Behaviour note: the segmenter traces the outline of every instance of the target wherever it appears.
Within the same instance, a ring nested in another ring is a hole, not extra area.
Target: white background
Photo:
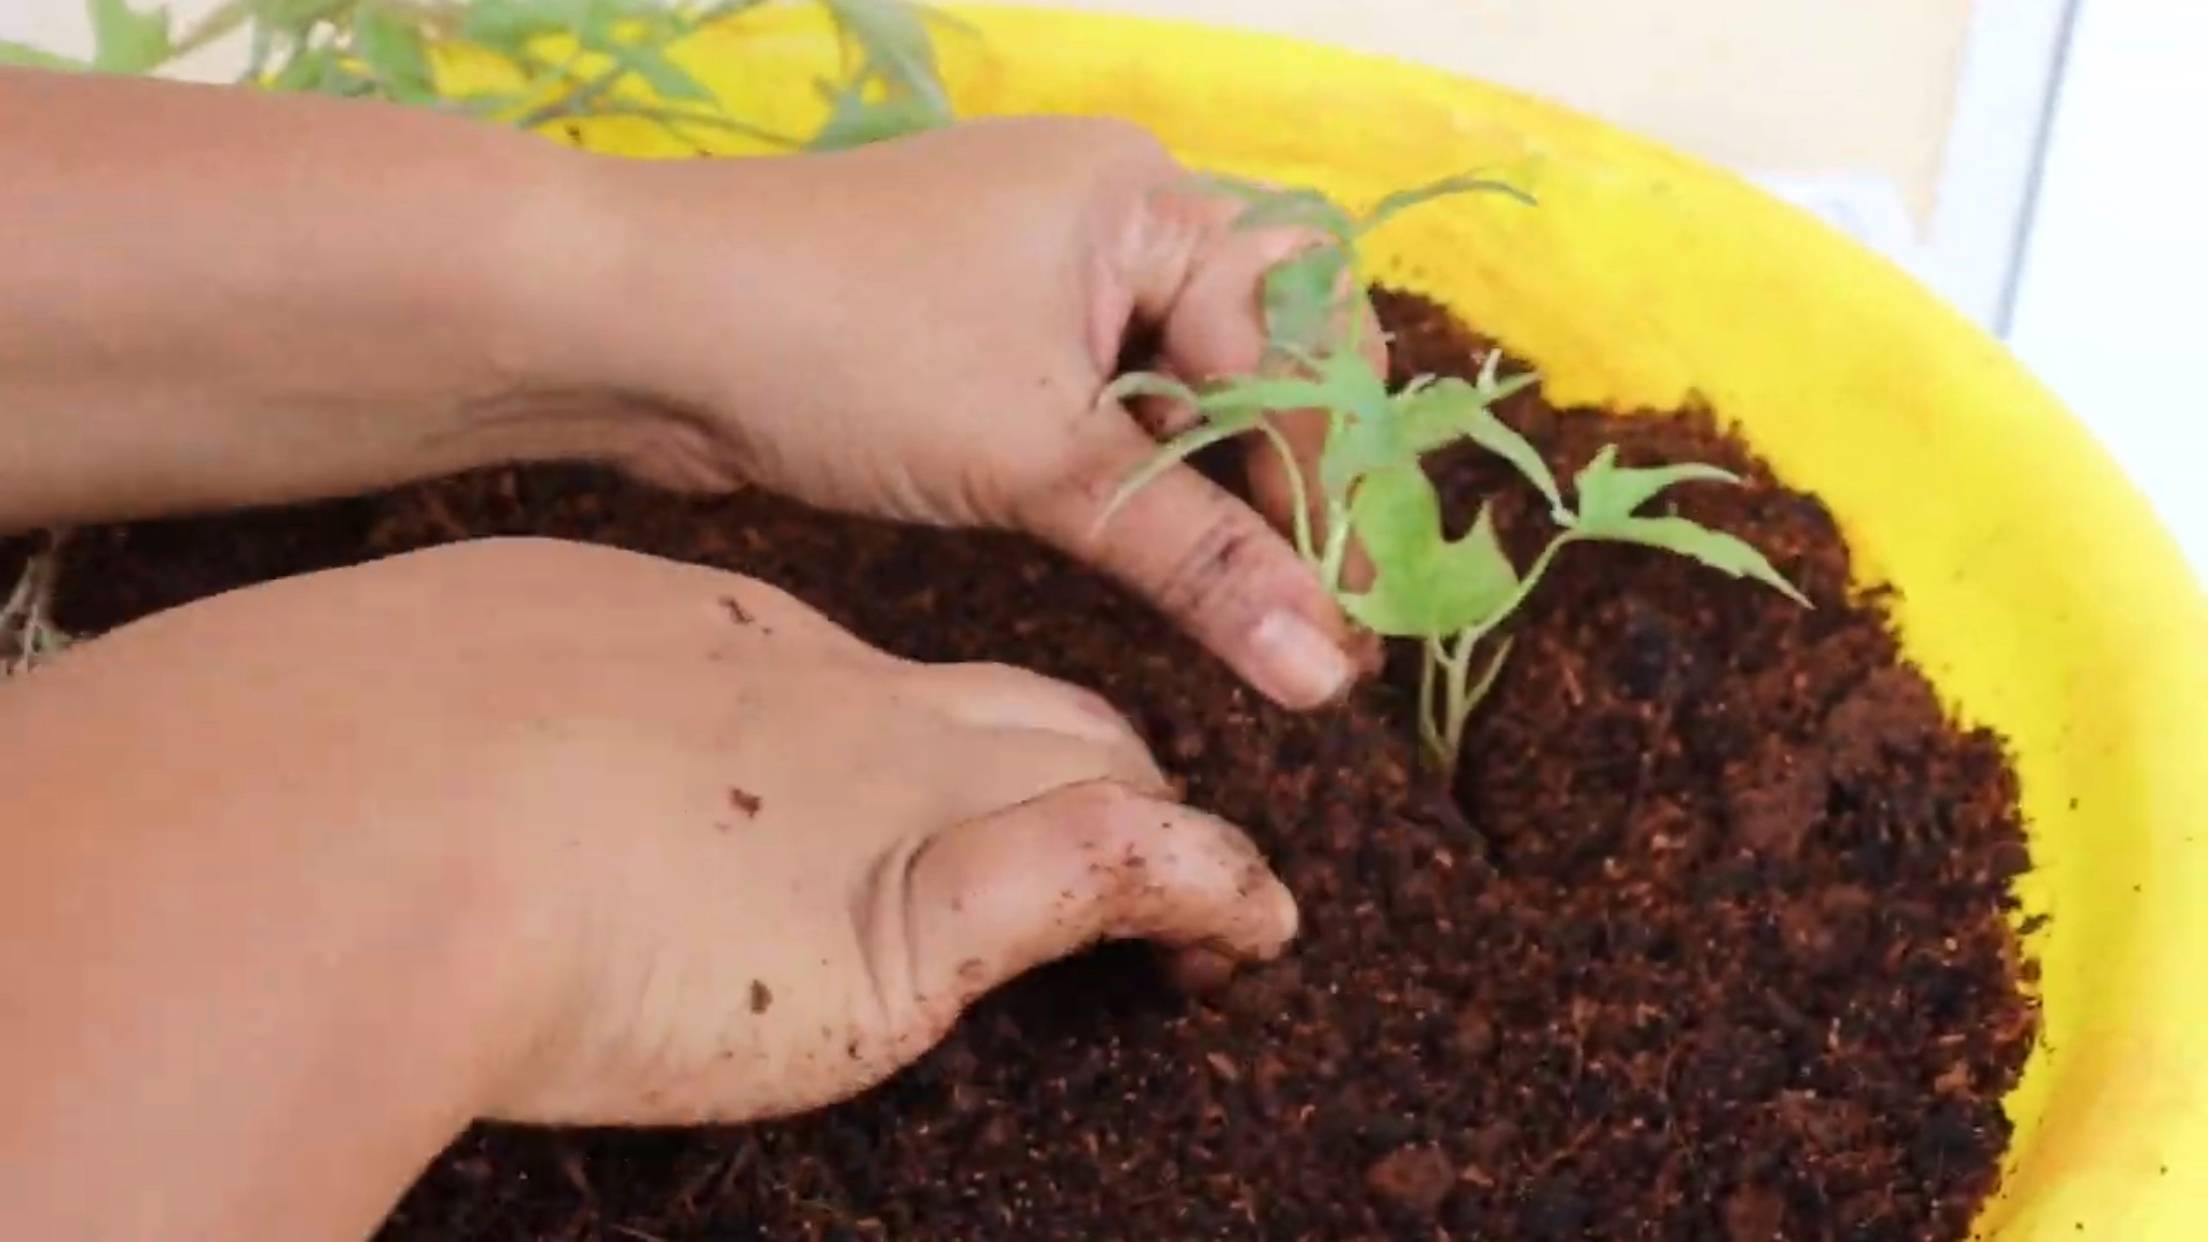
[[[2208,0],[1619,0],[1057,0],[1067,7],[1143,12],[1258,27],[1421,59],[1558,98],[1743,170],[1894,256],[2014,348],[2088,423],[2151,499],[2205,577],[2208,570],[2208,284]],[[0,0],[0,36],[78,51],[86,41],[80,0]],[[202,13],[214,0],[173,0],[179,15]],[[219,53],[194,66],[208,76],[223,70]]]

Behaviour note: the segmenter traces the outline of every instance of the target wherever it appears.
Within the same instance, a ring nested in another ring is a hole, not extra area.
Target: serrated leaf
[[[1574,525],[1589,534],[1599,534],[1610,524],[1627,518],[1656,495],[1679,483],[1700,481],[1738,484],[1738,477],[1720,468],[1700,463],[1685,463],[1649,469],[1616,466],[1616,448],[1612,444],[1601,449],[1593,460],[1574,477],[1578,508]]]
[[[1598,532],[1580,530],[1582,537],[1635,544],[1672,552],[1735,577],[1747,577],[1763,583],[1805,607],[1811,602],[1778,572],[1758,550],[1733,535],[1708,529],[1685,517],[1661,517],[1631,517],[1610,521]]]
[[[1415,465],[1391,467],[1365,478],[1352,504],[1352,526],[1375,568],[1371,590],[1345,598],[1344,607],[1355,620],[1379,634],[1398,637],[1443,637],[1487,620],[1509,601],[1518,584],[1518,576],[1499,543],[1489,510],[1484,506],[1470,533],[1452,542],[1443,537],[1439,499],[1429,478]]]
[[[92,27],[95,49],[91,62],[93,69],[105,72],[125,74],[143,74],[162,65],[173,55],[169,11],[163,6],[141,12],[131,8],[126,0],[87,0],[87,11]]]
[[[15,67],[73,71],[80,71],[90,67],[84,62],[14,41],[0,39],[0,67]]]
[[[1500,193],[1530,206],[1536,203],[1530,195],[1506,182],[1474,174],[1463,174],[1438,180],[1425,185],[1395,192],[1383,197],[1358,224],[1357,233],[1370,232],[1406,210],[1441,197],[1473,193]]]
[[[1554,512],[1563,506],[1553,474],[1532,444],[1493,414],[1489,403],[1497,398],[1462,380],[1450,378],[1397,398],[1406,439],[1423,454],[1462,436],[1508,462],[1540,492]],[[1513,382],[1522,377],[1529,384],[1534,377],[1527,375],[1494,387],[1491,391],[1508,395],[1524,385]]]

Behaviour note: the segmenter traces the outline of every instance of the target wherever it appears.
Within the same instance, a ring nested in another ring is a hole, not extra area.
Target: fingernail
[[[1265,684],[1261,687],[1272,697],[1290,707],[1315,707],[1339,697],[1347,688],[1357,672],[1350,658],[1336,643],[1296,613],[1279,610],[1264,617],[1252,633],[1252,644]]]

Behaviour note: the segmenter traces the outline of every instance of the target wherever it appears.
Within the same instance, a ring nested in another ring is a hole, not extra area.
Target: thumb
[[[1031,969],[1106,939],[1148,939],[1173,947],[1248,962],[1276,957],[1297,929],[1296,905],[1245,835],[1221,820],[1106,779],[1066,786],[990,815],[963,823],[932,839],[913,865],[915,991],[952,1011],[937,1015],[946,1021],[977,996]]]
[[[1030,528],[1068,554],[1106,571],[1150,601],[1267,697],[1289,708],[1311,709],[1340,697],[1358,673],[1357,665],[1345,651],[1350,632],[1337,606],[1286,540],[1250,507],[1187,465],[1174,466],[1146,484],[1112,512],[1112,497],[1157,448],[1121,410],[1100,411],[1102,448],[1082,456],[1089,464],[1073,481],[1035,496],[1026,515]]]

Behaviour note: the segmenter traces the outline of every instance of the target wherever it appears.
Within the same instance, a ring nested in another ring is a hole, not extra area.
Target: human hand
[[[743,477],[824,506],[922,522],[1024,529],[1117,576],[1174,617],[1264,693],[1288,706],[1313,707],[1340,694],[1357,672],[1348,628],[1327,593],[1265,518],[1185,465],[1167,472],[1104,521],[1112,494],[1186,412],[1099,405],[1129,338],[1155,339],[1165,368],[1193,381],[1256,369],[1264,352],[1258,288],[1267,268],[1315,239],[1300,230],[1235,228],[1240,202],[1202,187],[1145,132],[1123,123],[1071,118],[974,123],[844,155],[785,160],[608,165],[599,191],[619,256],[604,268],[618,293],[585,301],[619,311],[592,346],[619,372],[615,386],[682,415],[630,465],[663,483],[714,488]],[[1247,449],[1253,497],[1277,526],[1288,521],[1292,493],[1278,453],[1260,437]],[[1283,423],[1307,473],[1323,443],[1323,421],[1293,418]]]
[[[1294,931],[1294,903],[1238,830],[1168,800],[1161,775],[1122,717],[1091,694],[1001,665],[918,665],[874,650],[775,588],[730,574],[585,545],[492,540],[235,592],[124,628],[25,682],[2,719],[61,806],[22,806],[24,821],[70,828],[9,845],[41,854],[15,870],[46,877],[9,906],[38,935],[80,916],[142,948],[98,957],[150,977],[120,981],[114,1031],[162,1030],[146,1004],[229,1013],[193,1038],[260,1041],[209,1059],[271,1074],[285,1044],[316,1045],[293,1022],[372,1046],[309,1049],[362,1075],[395,1045],[425,1063],[424,1040],[466,1044],[463,1114],[593,1123],[736,1121],[800,1110],[852,1095],[927,1049],[971,1000],[1010,977],[1103,938],[1150,938],[1199,958],[1269,958]],[[98,882],[72,886],[53,854],[96,839]],[[110,774],[81,782],[37,759],[41,746]],[[39,894],[102,893],[42,922]],[[103,813],[107,798],[141,809],[153,796],[160,814]],[[273,1035],[267,1007],[295,1011]],[[159,1110],[159,1090],[123,1102]],[[166,1047],[143,1063],[177,1065]]]

